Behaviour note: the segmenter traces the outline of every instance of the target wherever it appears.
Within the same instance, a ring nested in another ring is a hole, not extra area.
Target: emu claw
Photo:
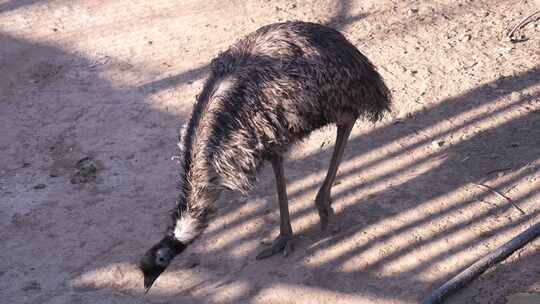
[[[264,259],[274,255],[282,251],[284,256],[288,256],[292,251],[293,247],[292,242],[292,235],[284,235],[280,234],[274,241],[270,247],[262,251],[256,256],[256,260]]]

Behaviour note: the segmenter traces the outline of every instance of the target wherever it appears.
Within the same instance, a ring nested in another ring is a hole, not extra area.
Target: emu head
[[[182,252],[187,246],[181,242],[175,239],[171,236],[165,236],[162,240],[147,251],[140,261],[139,267],[143,274],[144,278],[144,287],[145,293],[147,293],[155,281],[167,267],[173,259],[176,256]]]

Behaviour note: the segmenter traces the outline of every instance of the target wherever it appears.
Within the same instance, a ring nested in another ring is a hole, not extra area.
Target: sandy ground
[[[530,24],[519,33],[529,40],[512,45],[505,37],[508,28],[540,7],[535,1],[298,1],[138,1],[70,1],[0,0],[0,303],[415,303],[440,283],[540,219],[540,25]],[[278,221],[273,176],[268,168],[261,174],[259,186],[247,198],[229,194],[218,203],[219,213],[202,238],[174,262],[148,295],[142,294],[142,279],[136,268],[137,259],[163,234],[168,210],[174,206],[176,163],[170,159],[175,153],[177,131],[186,120],[205,76],[208,61],[238,38],[268,23],[293,19],[316,21],[337,27],[376,64],[394,93],[394,112],[376,125],[359,122],[355,127],[333,191],[336,230],[320,234],[313,198],[325,174],[333,144],[335,128],[320,130],[290,153],[286,169],[293,227],[297,236],[295,252],[287,258],[279,256],[258,262],[254,258],[263,245],[277,235]],[[447,303],[505,303],[513,294],[540,292],[540,239],[523,248],[450,299]],[[97,171],[84,182],[77,182],[78,161],[88,157]],[[503,198],[481,185],[487,185],[509,199]]]

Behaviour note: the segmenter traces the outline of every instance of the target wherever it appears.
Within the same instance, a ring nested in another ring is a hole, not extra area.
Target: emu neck
[[[184,243],[189,242],[196,238],[206,225],[209,214],[212,213],[212,207],[220,194],[222,178],[216,167],[215,156],[217,151],[223,150],[216,142],[216,130],[221,128],[217,115],[219,109],[222,105],[223,98],[231,89],[233,81],[229,76],[223,76],[211,75],[199,97],[184,135],[181,140],[183,173],[181,179],[180,210],[175,215],[174,234],[175,238]]]
[[[194,240],[202,231],[206,227],[209,216],[212,212],[214,202],[218,199],[220,192],[216,176],[215,171],[208,161],[207,147],[202,146],[197,146],[190,154],[186,153],[191,159],[185,162],[190,164],[185,170],[183,176],[182,187],[180,195],[180,203],[178,212],[175,212],[173,232],[175,239],[185,244],[187,244]],[[198,138],[199,141],[206,142],[202,138]],[[197,136],[204,136],[204,134],[200,134]]]

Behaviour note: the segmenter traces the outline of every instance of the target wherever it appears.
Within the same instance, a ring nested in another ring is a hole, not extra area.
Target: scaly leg
[[[337,136],[335,146],[327,174],[323,184],[317,194],[315,201],[319,213],[321,224],[321,229],[325,230],[328,224],[329,218],[333,215],[333,211],[330,198],[332,185],[336,176],[337,171],[341,161],[346,144],[356,119],[354,118],[337,125]]]
[[[289,216],[288,203],[286,188],[286,183],[284,175],[283,163],[283,159],[281,155],[275,155],[271,161],[275,177],[277,188],[278,199],[280,211],[280,234],[270,247],[264,250],[257,255],[256,259],[263,259],[281,252],[286,256],[292,251],[293,234]]]

